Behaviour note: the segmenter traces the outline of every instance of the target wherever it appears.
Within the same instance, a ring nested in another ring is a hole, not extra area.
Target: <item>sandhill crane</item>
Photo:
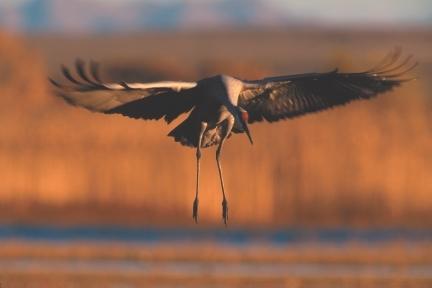
[[[369,99],[389,90],[410,79],[400,79],[401,76],[415,67],[417,63],[412,63],[412,57],[401,58],[400,50],[396,49],[384,58],[378,65],[367,71],[355,73],[341,73],[336,70],[324,73],[312,73],[264,78],[260,80],[243,80],[225,75],[219,75],[203,79],[196,82],[182,82],[170,81],[147,83],[106,83],[101,80],[98,73],[98,63],[90,62],[88,75],[85,63],[81,60],[76,60],[76,72],[81,79],[74,77],[66,67],[62,66],[63,75],[74,85],[66,86],[50,79],[57,88],[58,95],[62,96],[69,103],[95,111],[110,114],[117,113],[137,119],[164,119],[168,124],[183,113],[190,112],[187,118],[171,131],[168,135],[181,144],[196,148],[196,187],[192,214],[194,221],[198,222],[198,206],[201,148],[217,145],[216,158],[222,192],[222,215],[225,226],[228,219],[228,207],[220,160],[220,156],[224,142],[233,133],[245,133],[252,145],[253,141],[248,124],[265,120],[271,122],[287,119],[345,104],[354,100]]]

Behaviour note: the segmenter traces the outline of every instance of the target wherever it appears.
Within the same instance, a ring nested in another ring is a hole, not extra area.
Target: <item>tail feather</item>
[[[197,115],[192,111],[188,118],[187,118],[171,131],[167,136],[173,137],[175,141],[180,143],[183,145],[196,148],[198,145],[201,126],[201,122],[197,119]],[[224,121],[214,127],[206,130],[203,135],[201,146],[203,148],[211,147],[220,143],[227,130],[227,121]],[[237,129],[234,133],[241,133],[244,132]],[[230,137],[231,133],[227,136]]]

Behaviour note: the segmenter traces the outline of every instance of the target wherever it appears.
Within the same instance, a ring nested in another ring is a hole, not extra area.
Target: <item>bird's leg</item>
[[[203,122],[201,124],[200,132],[198,140],[196,154],[197,164],[196,185],[196,191],[195,198],[193,204],[193,218],[197,224],[198,218],[198,207],[199,199],[198,201],[199,185],[200,164],[201,152],[201,148],[202,140],[205,130],[207,126],[207,123]]]
[[[228,204],[226,198],[225,192],[224,183],[220,161],[220,153],[222,148],[223,142],[222,140],[221,142],[217,149],[216,154],[216,158],[219,174],[221,185],[223,197],[222,206],[222,217],[225,225],[227,224],[228,216]]]
[[[225,225],[227,225],[228,215],[228,203],[226,199],[224,183],[223,179],[222,170],[220,162],[220,155],[222,148],[224,142],[231,132],[232,129],[234,125],[234,121],[235,121],[233,117],[231,117],[227,119],[227,127],[226,132],[223,136],[217,149],[216,154],[216,158],[219,174],[221,185],[223,197],[222,206],[222,217]]]

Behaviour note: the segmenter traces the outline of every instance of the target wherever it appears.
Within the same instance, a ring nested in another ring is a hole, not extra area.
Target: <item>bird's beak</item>
[[[253,140],[249,130],[246,122],[242,120],[242,124],[245,131],[248,137],[251,144],[253,145]]]
[[[252,146],[253,144],[253,140],[251,136],[250,132],[247,126],[245,126],[245,130],[251,144]]]

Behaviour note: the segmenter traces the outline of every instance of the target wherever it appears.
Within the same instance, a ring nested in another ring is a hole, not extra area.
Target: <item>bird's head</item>
[[[244,109],[240,107],[239,106],[237,110],[238,115],[237,119],[238,117],[239,120],[243,129],[247,135],[251,144],[253,144],[252,136],[251,135],[247,125],[249,119],[249,115],[247,111]]]

